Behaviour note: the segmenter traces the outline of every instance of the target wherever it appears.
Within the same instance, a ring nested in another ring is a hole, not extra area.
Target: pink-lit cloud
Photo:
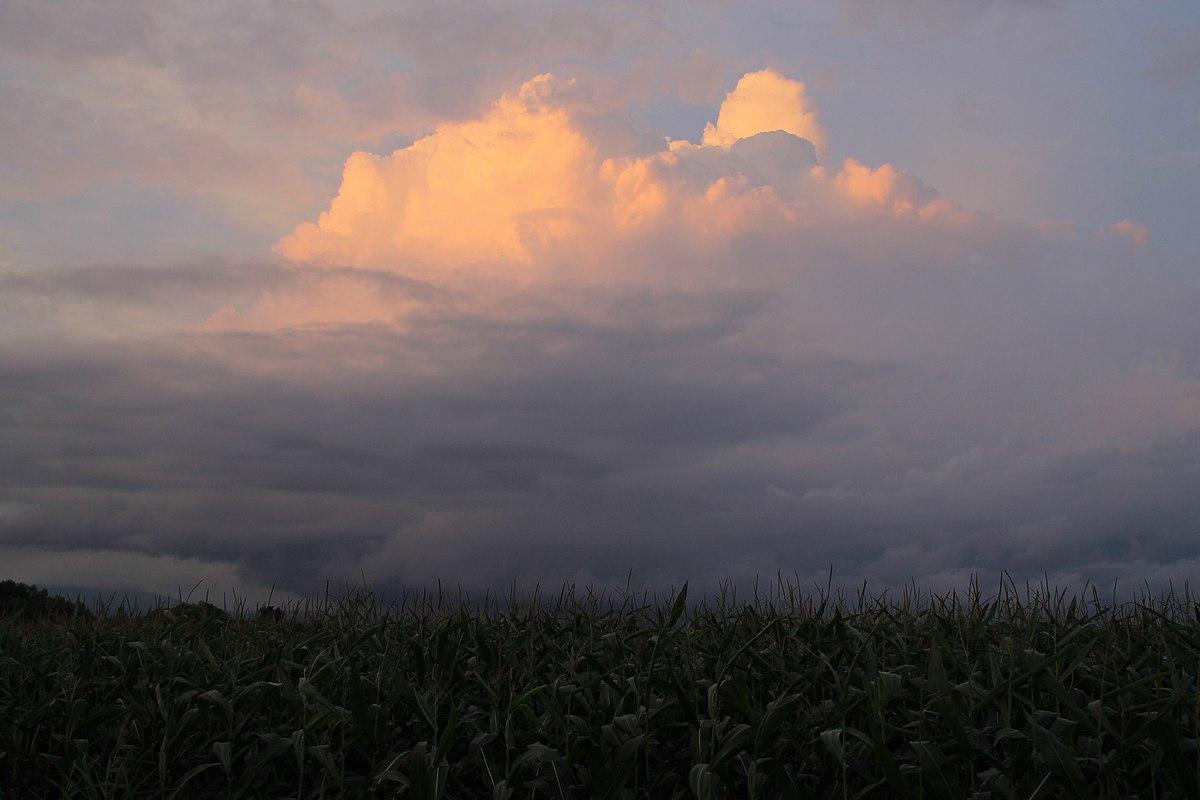
[[[1109,232],[1137,246],[1146,246],[1149,242],[1149,228],[1145,225],[1126,219],[1113,224],[1108,227]]]
[[[738,140],[750,137],[758,133],[781,130],[812,142],[820,155],[827,148],[827,134],[818,122],[817,113],[806,93],[806,86],[801,82],[789,79],[770,69],[744,75],[733,91],[728,94],[720,109],[716,124],[709,123],[704,130],[702,144],[709,145],[730,146]]]
[[[462,266],[491,260],[527,264],[540,242],[565,234],[596,207],[595,149],[573,123],[567,111],[554,105],[552,95],[561,85],[547,74],[525,84],[519,91],[506,94],[483,119],[442,125],[433,134],[384,158],[360,151],[348,158],[338,196],[316,224],[304,224],[277,246],[280,253],[290,259],[359,266],[392,261],[396,271],[419,270],[421,265]]]
[[[315,222],[301,224],[275,248],[291,262],[391,272],[434,283],[482,276],[525,283],[543,281],[600,284],[689,280],[703,284],[713,277],[755,282],[754,267],[713,264],[711,255],[749,236],[767,236],[781,243],[816,227],[831,231],[868,230],[883,220],[912,224],[981,221],[890,163],[873,169],[850,158],[839,169],[822,166],[817,158],[827,139],[803,84],[767,69],[744,76],[726,98],[698,144],[661,136],[648,153],[619,149],[632,143],[644,151],[647,137],[634,134],[632,119],[612,115],[599,127],[587,106],[589,94],[575,83],[544,74],[505,94],[480,118],[440,124],[433,133],[387,156],[358,151],[347,159],[338,195]],[[315,286],[309,321],[301,296],[264,298],[247,317],[228,309],[209,324],[263,326],[268,306],[275,321],[330,323],[336,317],[334,297],[343,297],[344,320],[395,319],[344,273]],[[669,263],[656,255],[668,250],[679,255]],[[695,263],[691,273],[677,262]]]

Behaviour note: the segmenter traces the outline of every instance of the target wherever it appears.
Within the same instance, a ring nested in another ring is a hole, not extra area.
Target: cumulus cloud
[[[823,167],[817,158],[827,139],[803,84],[767,69],[744,76],[721,104],[716,123],[707,125],[699,143],[649,136],[627,115],[591,113],[575,82],[543,74],[501,97],[481,118],[441,124],[433,133],[386,156],[359,151],[347,158],[339,194],[315,223],[303,223],[275,246],[279,253],[293,262],[391,272],[435,283],[466,275],[530,281],[609,283],[616,281],[756,281],[758,266],[733,271],[716,256],[748,236],[789,236],[806,227],[840,227],[873,216],[922,222],[968,220],[975,217],[889,163],[874,169],[848,158],[839,170]],[[355,295],[345,303],[347,320],[386,319],[354,288],[352,276],[329,276],[322,296]],[[266,301],[281,322],[282,297]],[[294,306],[293,322],[303,322],[303,300]],[[238,316],[227,312],[213,324],[236,323]],[[313,303],[328,322],[328,302]],[[675,259],[659,257],[672,249]]]
[[[827,135],[818,122],[816,112],[807,96],[803,82],[787,79],[770,68],[743,76],[733,91],[728,94],[720,109],[716,124],[709,123],[705,128],[702,144],[728,146],[740,139],[748,138],[758,133],[779,130],[808,140],[822,153],[827,145]]]
[[[572,123],[569,114],[550,100],[560,85],[548,74],[525,84],[519,91],[505,95],[483,119],[440,126],[433,134],[384,158],[360,151],[348,158],[339,195],[317,224],[304,224],[277,246],[280,253],[292,259],[362,266],[393,258],[415,263],[468,264],[491,260],[530,262],[530,248],[559,231],[565,232],[594,205],[587,180],[595,162],[595,148]]]
[[[299,591],[362,575],[384,587],[443,580],[476,589],[536,581],[622,582],[631,569],[642,586],[793,573],[804,582],[833,566],[840,580],[943,587],[974,572],[1136,583],[1194,567],[1200,473],[1200,296],[1153,247],[1130,247],[1145,231],[1130,221],[1098,236],[1055,221],[1031,228],[966,210],[893,164],[824,163],[815,107],[800,83],[766,70],[741,79],[696,141],[669,141],[601,103],[582,85],[543,74],[513,89],[476,116],[451,120],[387,156],[358,151],[347,159],[339,192],[326,211],[279,241],[280,264],[221,268],[238,297],[224,297],[199,263],[153,277],[115,266],[40,278],[4,275],[5,302],[31,316],[104,303],[124,316],[178,294],[209,305],[188,327],[81,341],[51,337],[0,350],[0,536],[2,546],[81,554],[105,550],[212,565],[213,574]]]
[[[153,247],[167,259],[259,252],[326,201],[338,177],[332,166],[356,148],[395,146],[427,132],[442,120],[474,115],[527,71],[532,47],[547,65],[584,56],[596,64],[618,64],[608,72],[626,71],[617,44],[652,46],[661,10],[651,6],[631,15],[605,2],[586,2],[548,13],[541,2],[396,3],[266,0],[250,8],[240,3],[129,2],[116,9],[90,3],[46,4],[19,0],[0,6],[0,107],[0,138],[7,144],[0,165],[0,216],[21,222],[18,230],[4,238],[32,242],[30,259],[44,266],[92,258],[144,260],[148,255],[121,248],[126,242]],[[650,65],[623,83],[654,93],[664,84]],[[160,218],[166,207],[189,219],[175,230]]]

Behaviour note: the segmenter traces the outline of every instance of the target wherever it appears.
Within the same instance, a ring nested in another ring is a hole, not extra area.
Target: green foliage
[[[631,595],[615,601],[566,589],[555,602],[455,604],[424,595],[383,610],[369,594],[313,607],[231,616],[203,603],[142,615],[73,616],[51,625],[0,621],[0,786],[4,797],[189,798],[734,798],[860,797],[865,798],[1198,797],[1200,609],[1190,597],[1118,607],[1042,591],[1019,601],[1011,590],[985,601],[977,593],[893,602],[804,597],[782,584],[777,594],[740,605],[727,593],[712,603],[687,604],[686,589],[660,602]]]

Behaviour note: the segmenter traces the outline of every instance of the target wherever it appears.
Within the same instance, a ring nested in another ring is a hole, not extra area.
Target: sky
[[[364,584],[384,593],[438,584],[478,594],[518,586],[668,589],[783,579],[799,584],[951,590],[1000,580],[1155,591],[1200,579],[1200,6],[1062,0],[815,0],[811,2],[457,1],[11,2],[0,5],[0,576],[37,584],[265,600]]]

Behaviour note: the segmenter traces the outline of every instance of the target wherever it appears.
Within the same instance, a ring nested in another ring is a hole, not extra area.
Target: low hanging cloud
[[[165,288],[222,307],[181,324],[76,343],[45,336],[0,355],[0,550],[112,554],[105,563],[204,563],[208,572],[300,592],[362,575],[383,589],[442,580],[473,590],[566,580],[651,586],[783,574],[815,580],[832,565],[839,581],[946,588],[1008,569],[1016,578],[1160,584],[1195,574],[1200,513],[1200,294],[1128,219],[1094,232],[1059,223],[1027,228],[965,209],[893,164],[827,163],[828,139],[803,84],[767,69],[741,78],[697,142],[667,140],[624,114],[595,106],[586,86],[544,74],[505,94],[479,118],[449,122],[392,155],[352,154],[330,208],[277,243],[282,262],[245,271],[223,265],[231,297],[214,303],[209,265],[184,265]],[[12,310],[62,320],[128,270],[100,268],[37,281],[2,276]],[[131,308],[159,302],[110,292],[99,302]]]

